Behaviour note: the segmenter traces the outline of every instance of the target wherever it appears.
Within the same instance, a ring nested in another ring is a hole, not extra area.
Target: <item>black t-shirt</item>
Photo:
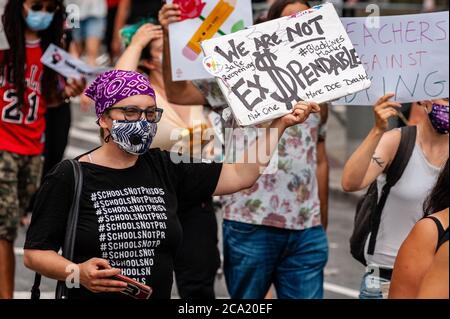
[[[107,259],[112,267],[121,269],[123,275],[130,277],[153,288],[153,298],[170,298],[173,279],[174,258],[182,237],[182,231],[177,214],[181,207],[193,206],[211,197],[216,188],[222,168],[222,164],[186,163],[174,164],[170,159],[171,154],[154,149],[139,158],[133,167],[125,169],[114,169],[83,162],[82,167],[84,177],[74,253],[74,263],[81,263],[95,257]],[[72,167],[68,161],[63,161],[46,178],[38,193],[24,249],[50,250],[59,251],[63,244],[68,214],[73,199],[74,187],[74,179]],[[123,298],[123,294],[94,294],[82,287],[70,290],[70,298]]]

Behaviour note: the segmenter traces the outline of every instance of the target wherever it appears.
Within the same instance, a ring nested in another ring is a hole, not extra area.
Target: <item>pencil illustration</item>
[[[203,22],[199,28],[192,37],[182,51],[184,56],[191,61],[195,61],[201,52],[200,42],[211,38],[219,31],[221,27],[234,11],[236,6],[237,0],[219,0],[214,8],[209,15],[205,18]]]

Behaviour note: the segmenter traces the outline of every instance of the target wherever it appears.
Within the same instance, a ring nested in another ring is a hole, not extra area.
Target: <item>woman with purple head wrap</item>
[[[177,212],[197,204],[212,196],[229,194],[251,187],[263,172],[262,168],[267,166],[280,138],[288,127],[302,123],[308,118],[309,114],[321,110],[317,104],[302,102],[297,105],[292,113],[274,121],[260,142],[250,147],[249,154],[259,154],[253,163],[243,160],[236,164],[206,163],[195,163],[189,159],[179,162],[172,160],[179,157],[157,149],[149,149],[163,111],[155,104],[155,93],[147,78],[135,72],[115,70],[101,75],[87,90],[86,95],[94,100],[99,124],[105,133],[104,144],[98,148],[77,158],[81,165],[84,177],[75,240],[74,260],[70,261],[57,254],[63,243],[68,214],[72,202],[74,181],[71,163],[63,161],[46,178],[37,197],[31,225],[28,231],[25,246],[25,262],[26,266],[48,277],[64,281],[68,275],[66,271],[75,265],[79,271],[81,287],[70,289],[69,299],[100,298],[117,299],[130,297],[119,292],[125,292],[127,285],[114,277],[121,274],[151,287],[153,291],[152,298],[170,299],[173,279],[174,260],[181,238],[182,232]],[[257,145],[266,145],[266,149],[257,149]]]
[[[111,138],[123,150],[128,153],[134,155],[141,155],[147,152],[156,134],[157,124],[161,118],[163,110],[156,107],[155,102],[155,92],[150,83],[147,77],[136,72],[115,70],[104,73],[94,81],[94,82],[87,90],[85,94],[95,102],[96,113],[100,123],[100,119],[106,113],[114,112],[116,110],[122,113],[124,118],[120,120],[114,120],[111,129],[104,127],[109,133],[104,139],[107,144]],[[142,110],[129,99],[131,98],[143,101],[147,101],[148,107]],[[120,104],[123,100],[127,100],[131,102]],[[144,112],[145,118],[141,119]]]

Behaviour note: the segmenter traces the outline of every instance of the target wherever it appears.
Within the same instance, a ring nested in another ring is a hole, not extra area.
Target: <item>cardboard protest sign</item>
[[[41,62],[45,65],[50,68],[67,78],[73,78],[78,79],[85,78],[87,81],[89,83],[95,80],[98,75],[108,70],[104,68],[95,68],[88,65],[82,61],[72,56],[66,51],[60,48],[53,44],[51,44],[46,51],[42,57]]]
[[[212,78],[213,77],[202,68],[203,53],[200,46],[201,41],[228,34],[241,30],[253,24],[253,20],[251,0],[169,0],[168,3],[175,3],[179,5],[182,13],[182,21],[169,25],[169,32],[172,72],[172,77],[174,81]]]
[[[294,16],[282,18],[255,26],[231,35],[202,42],[202,47],[206,56],[204,63],[206,69],[216,77],[239,125],[243,126],[254,125],[275,119],[289,113],[297,102],[302,100],[320,103],[330,101],[365,89],[370,86],[370,81],[358,56],[332,4],[325,4],[300,13]]]
[[[396,94],[395,100],[402,102],[410,102],[448,97],[449,91],[449,12],[438,12],[436,13],[380,17],[376,24],[372,25],[370,20],[363,18],[346,18],[342,19],[351,40],[358,52],[372,82],[370,89],[346,97],[336,102],[338,104],[365,105],[373,105],[384,93],[392,92]]]

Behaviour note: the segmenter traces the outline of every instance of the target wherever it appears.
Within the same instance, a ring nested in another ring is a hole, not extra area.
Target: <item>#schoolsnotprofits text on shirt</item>
[[[161,299],[170,299],[173,277],[174,259],[183,233],[176,213],[211,196],[215,190],[220,176],[222,164],[172,164],[169,153],[154,149],[139,158],[135,166],[125,169],[114,169],[82,162],[84,180],[75,245],[74,263],[82,263],[94,257],[107,259],[112,267],[121,269],[123,274],[151,287],[154,292],[152,298]],[[58,251],[63,244],[65,229],[73,194],[73,175],[70,163],[63,162],[47,176],[38,194],[31,224],[27,234],[25,249],[49,250]],[[70,298],[123,298],[122,294],[94,294],[82,287],[70,291]]]

